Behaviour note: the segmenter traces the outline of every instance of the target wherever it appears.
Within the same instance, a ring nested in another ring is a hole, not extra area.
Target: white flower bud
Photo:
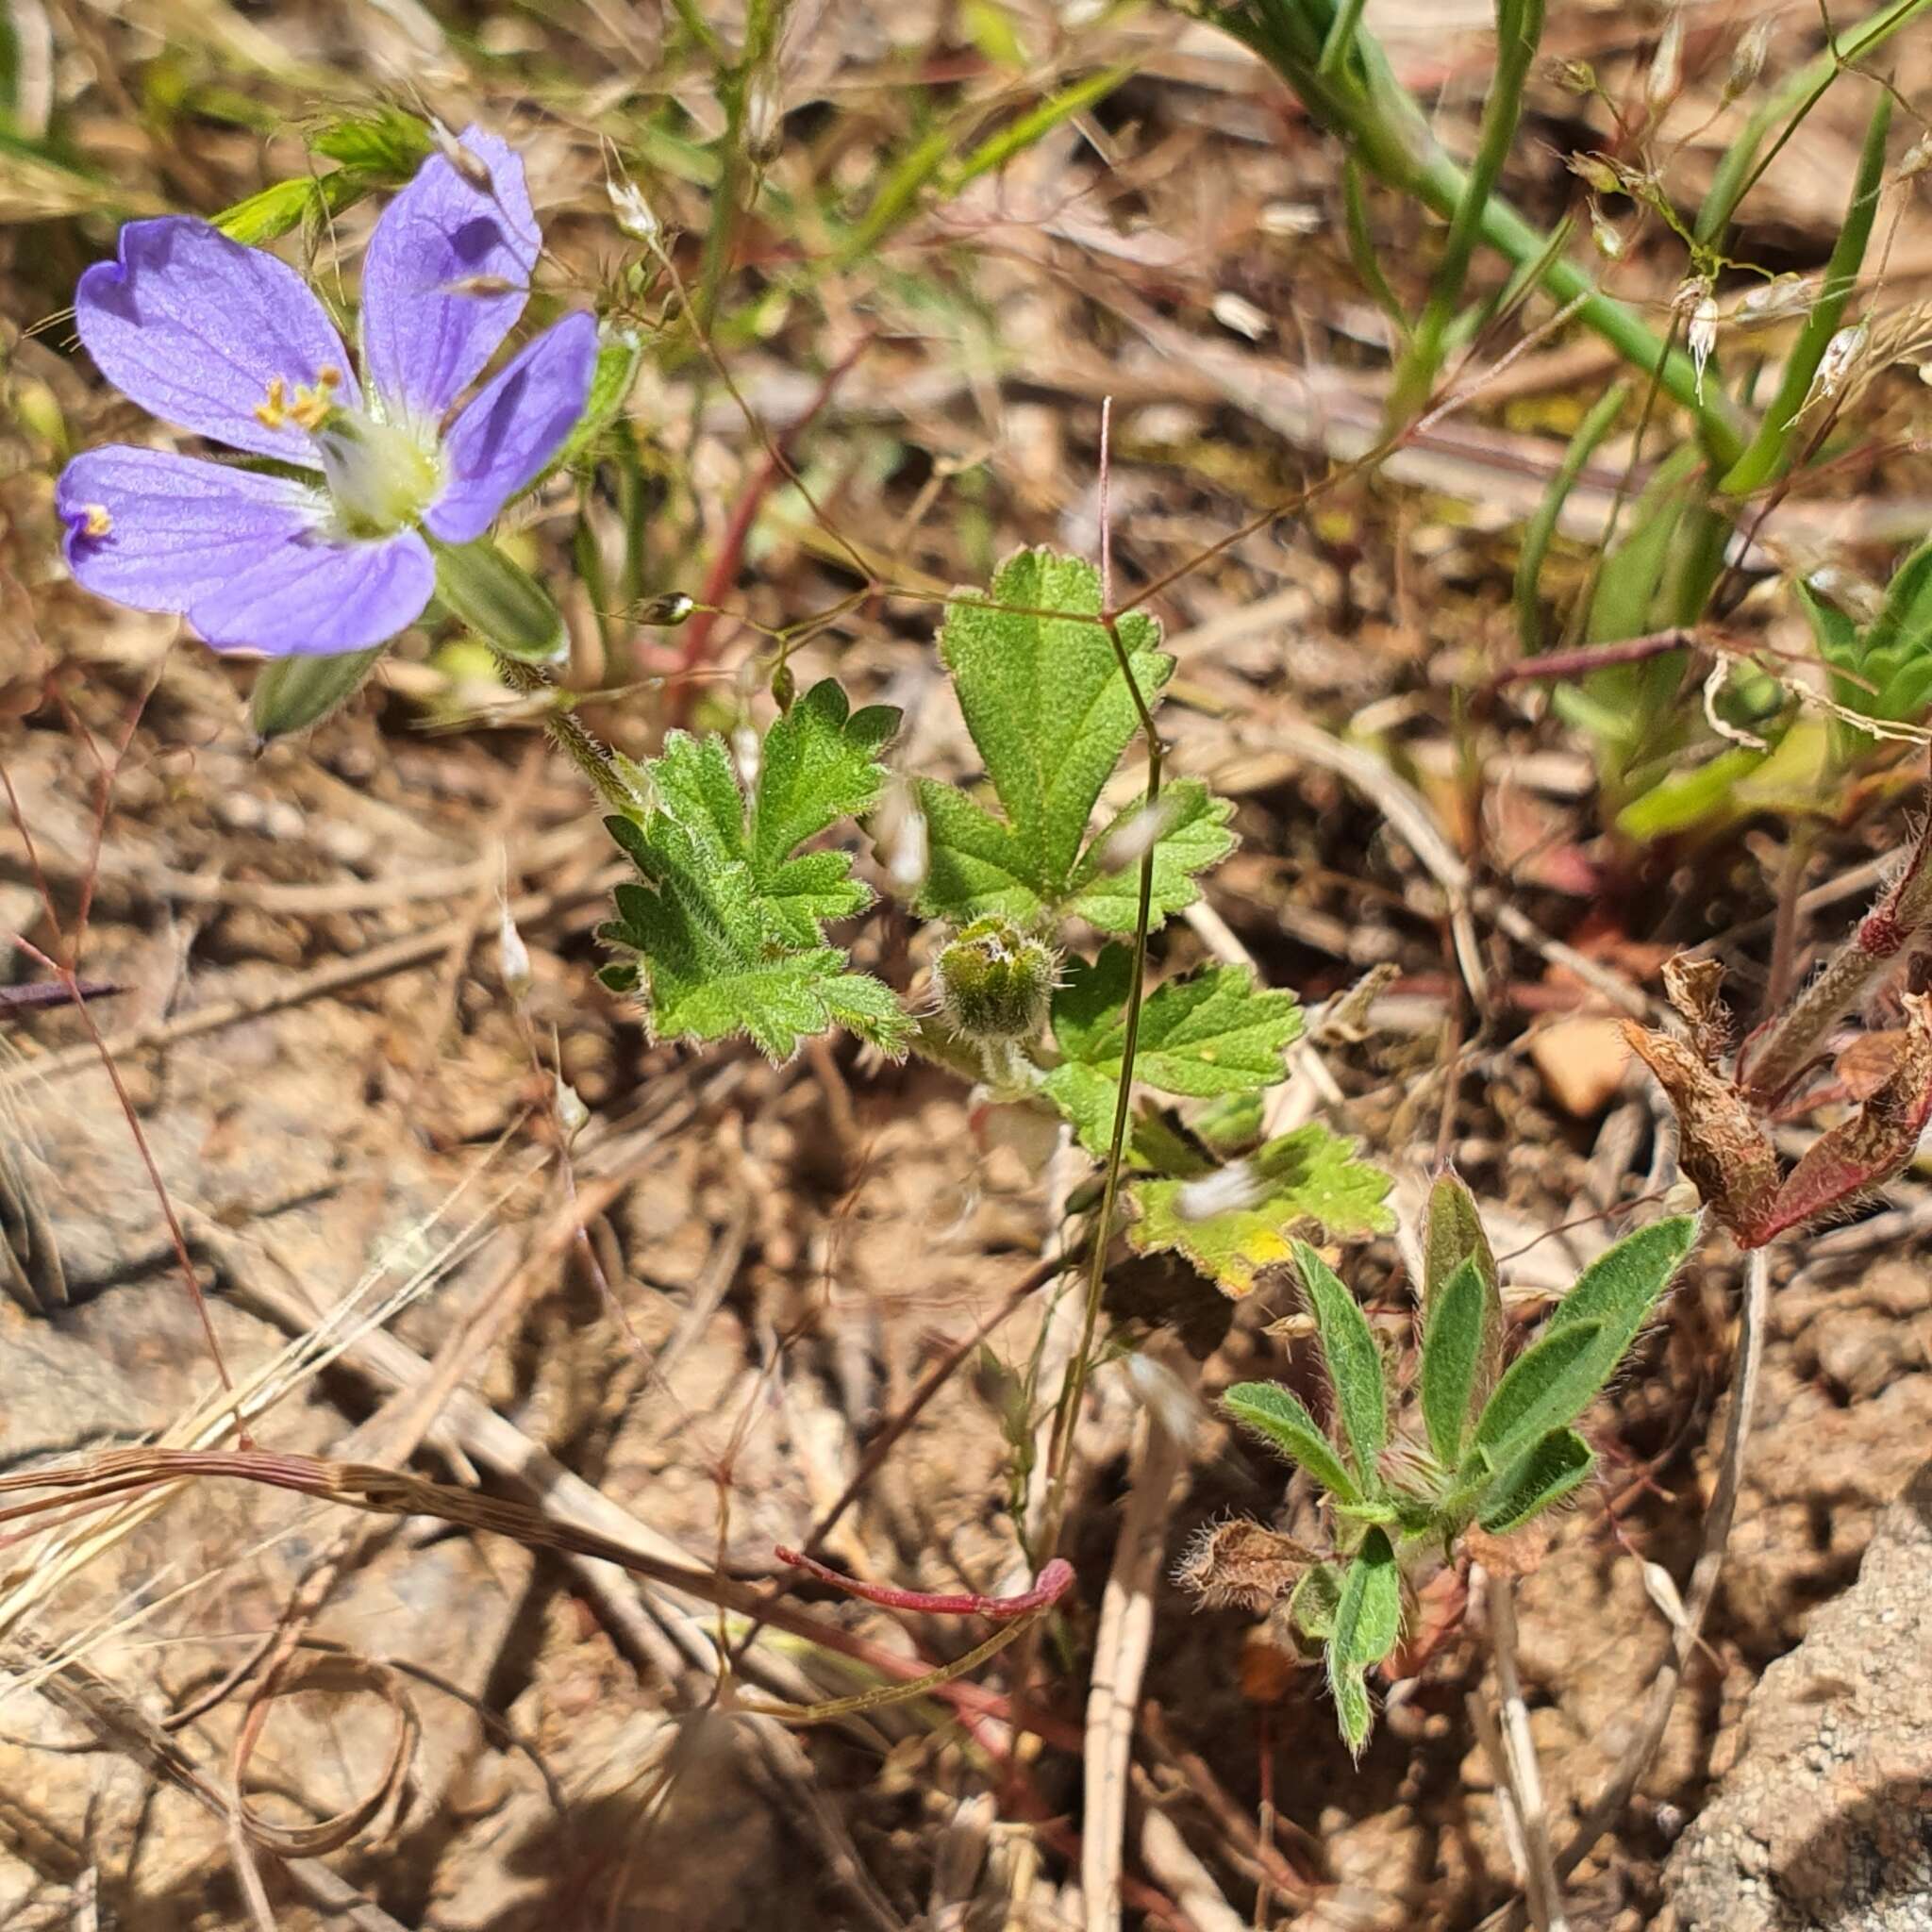
[[[647,245],[658,241],[661,225],[641,190],[628,178],[611,178],[607,175],[607,192],[618,227],[628,238]]]
[[[1684,27],[1683,13],[1674,7],[1659,37],[1649,73],[1645,92],[1646,102],[1654,110],[1674,99],[1681,82],[1681,65]]]
[[[498,941],[500,973],[506,989],[513,1002],[521,1004],[529,992],[533,982],[530,956],[511,915],[508,900],[501,900]]]
[[[1271,324],[1266,314],[1252,302],[1233,291],[1222,291],[1215,293],[1210,305],[1210,313],[1222,325],[1252,341],[1260,341],[1270,333]]]
[[[1852,370],[1862,355],[1869,337],[1869,325],[1862,321],[1836,332],[1827,343],[1812,380],[1811,386],[1798,413],[1802,416],[1815,401],[1832,399],[1840,393]]]
[[[1719,316],[1718,306],[1707,281],[1694,285],[1701,290],[1692,306],[1687,330],[1687,339],[1696,375],[1696,392],[1699,403],[1703,401],[1705,372],[1715,347]]]
[[[1622,258],[1625,245],[1624,237],[1607,218],[1593,202],[1590,210],[1593,243],[1606,259],[1615,261]]]
[[[1747,292],[1737,305],[1733,319],[1738,325],[1748,327],[1761,326],[1807,310],[1815,298],[1815,288],[1811,277],[1786,273]]]
[[[748,724],[741,724],[731,732],[730,742],[734,760],[743,788],[748,793],[756,790],[761,766],[762,741],[757,730]]]
[[[1774,23],[1774,17],[1769,12],[1757,20],[1740,41],[1735,50],[1722,95],[1722,104],[1728,106],[1756,85],[1762,72]]]
[[[573,1087],[563,1079],[559,1074],[554,1076],[554,1106],[557,1119],[567,1145],[574,1141],[590,1120],[590,1110]]]

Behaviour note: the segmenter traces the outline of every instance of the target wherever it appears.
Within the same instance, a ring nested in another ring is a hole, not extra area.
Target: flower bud
[[[521,1004],[527,995],[533,983],[532,966],[528,950],[512,917],[508,900],[500,900],[500,917],[498,940],[499,968],[505,989],[513,1002]]]
[[[939,955],[936,971],[941,1008],[960,1034],[978,1040],[1018,1040],[1034,1034],[1042,1023],[1058,972],[1058,960],[1052,950],[1003,917],[991,915],[973,921],[955,935]]]
[[[670,628],[683,624],[695,607],[693,599],[685,591],[673,591],[647,598],[634,608],[631,613],[634,622],[641,625]]]
[[[1568,169],[1584,181],[1594,192],[1602,194],[1624,192],[1624,185],[1623,175],[1612,164],[1597,154],[1571,153],[1567,161]]]
[[[1722,94],[1722,105],[1728,106],[1756,85],[1762,72],[1774,22],[1768,12],[1752,25],[1740,41],[1735,50]]]

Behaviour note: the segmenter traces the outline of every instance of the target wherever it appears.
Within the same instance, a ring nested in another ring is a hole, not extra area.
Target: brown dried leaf
[[[1851,1119],[1830,1129],[1804,1155],[1779,1191],[1761,1240],[1809,1221],[1845,1200],[1891,1177],[1910,1159],[1932,1111],[1932,996],[1909,993],[1905,999],[1908,1022],[1890,1074]]]
[[[1625,1021],[1624,1038],[1664,1088],[1679,1119],[1681,1168],[1720,1219],[1747,1248],[1761,1242],[1780,1187],[1780,1170],[1770,1141],[1734,1085],[1715,1073],[1686,1042]]]
[[[1730,1013],[1719,994],[1724,969],[1718,959],[1677,955],[1665,962],[1662,972],[1666,996],[1690,1028],[1692,1047],[1708,1067],[1715,1068],[1728,1046],[1731,1027]]]
[[[1318,1554],[1290,1538],[1247,1520],[1235,1520],[1204,1527],[1175,1568],[1175,1580],[1199,1597],[1204,1607],[1215,1608],[1237,1605],[1257,1612],[1265,1610],[1291,1589],[1304,1570],[1318,1560]]]

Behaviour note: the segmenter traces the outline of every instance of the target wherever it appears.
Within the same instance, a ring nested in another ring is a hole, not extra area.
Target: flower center
[[[435,496],[441,480],[437,458],[400,422],[384,422],[339,408],[331,410],[312,432],[329,490],[346,531],[363,537],[388,535],[416,523]]]
[[[359,538],[386,537],[417,523],[441,488],[441,475],[437,454],[402,421],[385,421],[341,407],[333,397],[342,379],[341,370],[330,364],[321,369],[314,388],[297,387],[291,398],[281,377],[270,381],[266,400],[254,412],[267,427],[278,429],[291,421],[310,433],[343,533]]]

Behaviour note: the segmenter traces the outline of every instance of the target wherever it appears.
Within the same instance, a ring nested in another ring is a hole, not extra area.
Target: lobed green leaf
[[[808,692],[765,735],[756,786],[747,802],[722,740],[671,732],[658,758],[626,771],[641,803],[606,823],[639,871],[641,880],[616,889],[616,918],[600,936],[634,956],[635,981],[660,1037],[717,1040],[743,1033],[774,1061],[789,1058],[803,1039],[841,1025],[889,1052],[903,1052],[911,1025],[888,987],[850,968],[845,952],[824,941],[824,923],[864,909],[873,894],[851,875],[849,854],[827,850],[798,853],[795,847],[874,803],[885,777],[875,757],[897,726],[898,713],[876,707],[853,714],[837,682],[826,679]]]
[[[917,905],[924,915],[966,922],[991,913],[1035,925],[1075,913],[1104,930],[1124,934],[1136,928],[1139,901],[1139,857],[1124,848],[1143,807],[1128,806],[1090,843],[1087,830],[1102,791],[1141,724],[1134,691],[1151,713],[1173,672],[1173,659],[1158,649],[1159,625],[1142,611],[1121,612],[1110,630],[1103,620],[1099,573],[1085,560],[1030,549],[1007,560],[985,595],[958,591],[948,606],[939,645],[999,808],[997,814],[951,786],[926,779],[917,787],[928,827],[929,870]],[[1157,803],[1150,928],[1197,896],[1191,875],[1232,850],[1231,808],[1197,780],[1179,780]]]
[[[1138,1217],[1127,1231],[1136,1252],[1177,1251],[1231,1297],[1250,1293],[1262,1269],[1292,1258],[1291,1236],[1318,1225],[1330,1238],[1350,1239],[1390,1230],[1394,1220],[1384,1203],[1391,1184],[1389,1174],[1356,1156],[1356,1143],[1316,1121],[1268,1142],[1244,1161],[1257,1193],[1251,1203],[1207,1214],[1190,1210],[1187,1179],[1140,1177],[1128,1189]]]
[[[1258,989],[1245,970],[1215,965],[1161,985],[1146,997],[1141,1008],[1134,1069],[1136,1077],[1161,1091],[1190,1097],[1209,1097],[1259,1090],[1285,1077],[1284,1050],[1303,1032],[1304,1017],[1291,992]],[[1132,974],[1132,952],[1124,944],[1108,944],[1093,963],[1074,959],[1052,1003],[1051,1023],[1063,1063],[1048,1073],[1043,1086],[1093,1154],[1106,1153],[1126,1044],[1124,1009]]]

